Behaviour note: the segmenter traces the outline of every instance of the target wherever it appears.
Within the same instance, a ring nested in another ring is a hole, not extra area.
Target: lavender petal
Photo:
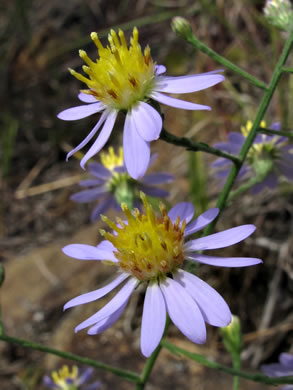
[[[69,121],[78,120],[99,112],[103,110],[104,109],[104,105],[102,103],[98,102],[98,103],[89,104],[80,106],[73,107],[62,111],[57,116],[59,119]]]
[[[88,171],[94,176],[101,180],[105,180],[104,181],[109,179],[111,175],[111,171],[101,164],[97,162],[93,162],[89,164],[88,165]]]
[[[78,99],[82,101],[82,102],[89,103],[95,103],[99,102],[93,95],[87,94],[81,92],[81,93],[78,94]]]
[[[174,273],[174,279],[184,287],[192,298],[196,301],[203,315],[204,320],[208,323],[214,326],[223,327],[227,326],[231,321],[232,318],[230,310],[227,304],[218,292],[206,283],[194,275],[188,272],[179,269],[175,275]]]
[[[158,188],[150,186],[144,185],[139,185],[139,189],[145,193],[145,194],[153,197],[164,198],[168,197],[169,193],[168,191]]]
[[[149,142],[158,139],[162,128],[162,119],[160,114],[153,107],[148,104],[144,102],[141,102],[132,109],[131,113],[128,114],[133,128],[136,128],[136,130],[143,140]]]
[[[166,318],[166,305],[161,291],[159,286],[155,283],[147,288],[144,302],[141,329],[141,349],[142,353],[145,357],[149,357],[158,345],[163,335],[165,326]]]
[[[100,249],[94,246],[83,244],[71,244],[66,246],[62,249],[62,250],[64,254],[70,257],[80,260],[110,260],[116,262],[117,262],[117,260],[114,256],[112,251],[109,251],[105,249]]]
[[[116,202],[113,196],[109,194],[109,195],[102,200],[92,211],[91,216],[91,222],[93,222],[99,219],[100,219],[100,215],[104,213],[109,209],[115,206],[116,204]]]
[[[145,184],[149,184],[153,185],[167,183],[174,181],[174,176],[166,173],[153,173],[145,176],[142,180],[143,183]]]
[[[230,258],[224,257],[220,257],[204,255],[196,253],[186,253],[186,259],[214,266],[229,267],[243,267],[250,266],[262,263],[262,260],[258,259],[259,258],[234,257]]]
[[[197,218],[186,226],[186,228],[184,234],[186,236],[193,234],[198,231],[202,229],[212,222],[217,216],[219,212],[219,208],[212,208],[203,213]]]
[[[202,250],[211,249],[217,249],[227,247],[235,244],[245,239],[251,235],[255,230],[255,225],[242,225],[237,227],[226,230],[225,231],[213,234],[190,241],[184,244],[184,248],[186,252],[198,251]]]
[[[176,205],[169,211],[168,216],[174,224],[176,220],[179,215],[181,222],[185,219],[187,224],[188,223],[189,223],[193,217],[194,213],[194,208],[191,202],[181,202]]]
[[[168,96],[158,92],[153,92],[150,97],[159,102],[167,105],[172,107],[185,109],[188,110],[211,110],[211,107],[203,105],[193,103],[178,99]]]
[[[126,306],[128,302],[128,300],[126,300],[126,302],[113,313],[109,316],[95,324],[94,326],[90,327],[87,333],[90,335],[96,335],[101,333],[105,331],[113,325],[120,317],[124,311]]]
[[[167,307],[168,313],[172,321],[187,338],[196,343],[201,344],[206,341],[206,330],[204,320],[201,312],[196,303],[182,286],[174,280],[170,278],[166,278],[166,280],[160,283],[160,287],[163,293]]]
[[[96,188],[84,190],[76,193],[70,196],[70,199],[76,202],[81,203],[85,203],[93,201],[98,199],[102,196],[108,191],[107,187],[103,186],[101,186]]]
[[[85,170],[85,165],[87,161],[95,155],[101,150],[108,140],[111,134],[118,112],[116,111],[110,111],[107,116],[105,123],[98,137],[94,143],[83,158],[82,159],[80,163],[81,168]]]

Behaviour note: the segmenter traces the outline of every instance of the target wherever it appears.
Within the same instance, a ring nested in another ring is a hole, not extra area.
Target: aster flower
[[[71,372],[67,365],[63,365],[59,371],[53,371],[50,378],[49,376],[44,376],[44,384],[48,386],[49,388],[59,390],[96,390],[100,388],[101,384],[100,382],[96,382],[89,385],[84,386],[91,376],[92,376],[93,370],[92,368],[88,368],[84,370],[80,370],[77,366],[73,366]]]
[[[141,350],[146,357],[150,356],[161,340],[165,325],[167,313],[181,332],[193,342],[200,344],[206,342],[206,331],[205,322],[218,327],[227,326],[231,320],[231,313],[225,301],[214,289],[194,275],[182,269],[185,260],[217,266],[230,267],[242,267],[261,263],[259,259],[242,257],[228,258],[206,255],[197,252],[209,249],[219,249],[238,243],[252,234],[255,229],[255,225],[244,225],[183,243],[184,239],[202,229],[215,219],[219,211],[215,208],[210,209],[192,221],[194,210],[192,203],[183,202],[178,204],[168,212],[161,203],[161,216],[156,216],[145,195],[140,194],[146,211],[143,215],[137,208],[132,214],[126,204],[121,204],[127,220],[117,219],[117,225],[106,217],[101,217],[115,233],[111,234],[102,230],[101,233],[106,239],[97,246],[74,244],[64,247],[63,251],[66,255],[81,260],[106,260],[119,268],[118,276],[109,284],[99,289],[74,298],[65,304],[64,309],[98,300],[123,283],[123,287],[119,291],[103,308],[75,328],[76,332],[89,327],[88,334],[93,335],[100,333],[114,324],[123,312],[132,293],[139,284],[145,283],[147,287],[144,303],[141,330]]]
[[[101,213],[105,213],[108,209],[113,208],[120,209],[120,204],[124,202],[130,207],[130,205],[140,206],[139,190],[141,190],[148,195],[155,197],[159,197],[163,198],[168,196],[168,192],[154,185],[166,183],[173,181],[173,176],[166,173],[152,173],[145,176],[139,182],[131,178],[127,172],[123,162],[123,149],[119,148],[119,154],[115,154],[113,147],[110,147],[108,153],[101,152],[101,164],[96,162],[88,164],[88,169],[93,178],[81,181],[80,184],[83,187],[90,187],[90,188],[76,193],[71,196],[71,200],[81,203],[85,203],[100,200],[99,204],[93,209],[91,216],[91,222],[99,219]],[[155,161],[156,155],[151,156],[151,163]]]
[[[130,176],[136,179],[143,176],[148,166],[150,157],[150,142],[159,138],[162,127],[162,119],[157,110],[152,107],[151,100],[174,107],[190,110],[210,110],[210,107],[181,100],[168,96],[164,93],[188,93],[202,90],[212,86],[224,80],[223,76],[216,71],[201,74],[176,77],[162,76],[166,69],[163,65],[156,65],[152,59],[148,45],[143,52],[138,42],[138,31],[135,27],[128,47],[123,31],[119,30],[119,38],[113,29],[108,36],[109,46],[103,47],[96,33],[92,33],[91,37],[98,50],[99,58],[94,62],[88,57],[85,51],[80,50],[79,54],[87,65],[82,68],[87,77],[70,69],[71,74],[86,84],[89,89],[81,91],[78,98],[87,105],[74,107],[60,112],[58,117],[63,120],[77,120],[101,112],[101,117],[93,129],[83,141],[67,155],[67,159],[76,152],[85,146],[95,135],[103,124],[99,135],[81,161],[81,166],[84,170],[87,161],[101,150],[107,141],[111,133],[119,111],[124,111],[126,115],[123,134],[123,143],[125,164]]]
[[[291,354],[285,353],[281,353],[279,357],[279,363],[276,363],[264,365],[261,366],[261,369],[266,376],[272,377],[293,376],[293,355]],[[288,385],[280,387],[280,390],[293,390],[293,385]]]
[[[254,185],[252,188],[253,193],[256,194],[266,187],[272,189],[277,187],[279,177],[284,175],[287,180],[292,181],[293,177],[292,162],[293,164],[293,146],[287,143],[287,137],[272,135],[258,134],[255,139],[253,145],[248,153],[246,161],[239,173],[238,178],[258,176],[261,182]],[[213,146],[227,152],[235,154],[239,153],[246,138],[250,131],[253,123],[249,120],[246,125],[241,127],[241,133],[235,132],[231,132],[228,136],[228,142],[224,143],[218,143]],[[219,158],[211,165],[219,170],[216,175],[219,179],[224,179],[228,176],[232,162],[230,160]],[[280,129],[280,123],[276,122],[269,127],[275,131]],[[261,121],[261,127],[266,128],[266,121]]]

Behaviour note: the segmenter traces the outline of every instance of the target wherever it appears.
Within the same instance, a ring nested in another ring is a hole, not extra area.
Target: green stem
[[[0,340],[13,344],[19,345],[23,347],[32,349],[51,354],[83,364],[89,366],[105,371],[110,372],[127,380],[131,382],[137,382],[140,378],[136,373],[129,371],[117,368],[99,361],[91,359],[67,352],[48,347],[44,345],[26,340],[18,338],[12,337],[6,335],[0,334]]]
[[[275,386],[281,384],[293,384],[293,376],[281,377],[274,378],[268,377],[262,374],[251,374],[242,370],[225,366],[209,360],[202,355],[193,353],[180,348],[165,340],[161,341],[162,346],[169,350],[172,353],[178,356],[182,356],[182,355],[203,365],[210,368],[227,373],[227,374],[240,377],[252,381],[262,383]]]
[[[145,386],[150,375],[153,367],[160,352],[162,348],[161,342],[159,345],[152,354],[147,360],[140,378],[139,382],[137,382],[136,386],[136,390],[144,390]],[[169,327],[171,323],[169,316],[167,316],[167,318],[163,337],[165,337],[167,333]]]
[[[268,89],[267,85],[245,71],[217,53],[206,45],[197,39],[195,35],[192,32],[186,36],[186,40],[193,46],[209,56],[211,58],[232,71],[238,74],[249,81],[250,83],[259,88],[266,90]]]
[[[293,68],[286,67],[282,67],[282,71],[285,72],[289,73],[293,73]]]
[[[193,151],[201,151],[221,157],[231,160],[235,165],[240,165],[240,160],[237,156],[209,146],[209,145],[202,143],[197,143],[185,137],[179,137],[172,134],[163,128],[160,135],[160,139],[165,141],[165,142],[184,147],[188,150]]]
[[[293,132],[289,132],[280,130],[274,130],[260,127],[258,130],[259,133],[262,133],[270,135],[284,136],[290,139],[293,139]]]
[[[234,369],[239,370],[240,370],[241,364],[240,353],[234,353],[233,356],[233,365]],[[234,376],[233,381],[233,390],[239,390],[239,376]]]
[[[229,195],[228,200],[229,201],[241,194],[245,192],[251,188],[255,185],[261,183],[264,179],[266,175],[264,176],[260,175],[262,176],[255,176],[253,177],[234,191],[230,191]]]
[[[268,88],[265,92],[262,99],[257,112],[256,117],[253,124],[251,129],[243,145],[239,154],[239,157],[241,161],[240,164],[234,164],[231,168],[230,172],[223,189],[218,199],[217,203],[217,207],[222,211],[225,206],[227,200],[230,192],[240,170],[246,158],[248,152],[250,148],[253,143],[259,129],[262,120],[271,100],[277,86],[279,80],[281,76],[283,67],[287,59],[293,43],[293,31],[289,36],[286,42],[277,64],[275,68]],[[214,227],[218,218],[217,218],[204,230],[204,235],[210,234]]]

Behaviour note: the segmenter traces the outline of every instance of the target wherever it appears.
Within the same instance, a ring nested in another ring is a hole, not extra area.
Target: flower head
[[[259,192],[265,187],[274,188],[278,186],[278,177],[282,175],[289,180],[293,180],[292,161],[293,163],[293,146],[287,144],[287,138],[282,136],[261,134],[257,134],[253,144],[248,153],[246,161],[239,173],[239,179],[245,176],[257,176],[260,181],[251,188],[255,194]],[[240,152],[242,146],[252,127],[252,122],[248,121],[246,125],[241,127],[241,133],[231,132],[228,137],[228,142],[215,144],[214,146],[224,151],[236,154]],[[217,176],[224,179],[228,176],[231,164],[231,162],[222,158],[218,158],[211,166],[219,168]],[[280,130],[280,123],[278,122],[271,125],[271,129],[276,130]],[[266,128],[266,121],[261,121],[261,127]]]
[[[155,186],[159,184],[167,183],[173,180],[173,176],[166,173],[155,173],[149,174],[140,180],[132,179],[126,171],[123,160],[123,149],[119,148],[119,153],[115,154],[114,150],[111,146],[107,152],[101,152],[101,164],[96,162],[90,163],[88,167],[91,174],[92,178],[80,182],[80,186],[89,188],[76,193],[71,196],[71,200],[81,203],[85,203],[100,200],[99,204],[93,209],[90,220],[94,221],[100,218],[100,214],[105,212],[110,208],[119,208],[120,203],[126,203],[131,209],[134,205],[138,207],[141,205],[139,194],[141,190],[148,195],[155,197],[168,197],[168,192]],[[155,161],[156,155],[151,156],[151,162]]]
[[[290,0],[267,0],[264,9],[264,14],[269,23],[282,30],[286,31],[290,31],[293,26],[293,9]]]
[[[238,243],[252,234],[255,229],[254,225],[245,225],[186,242],[185,238],[202,229],[215,219],[220,210],[214,208],[205,212],[193,221],[194,209],[191,203],[183,202],[178,204],[168,212],[161,203],[161,215],[157,216],[148,202],[145,195],[141,193],[145,214],[137,209],[132,213],[124,203],[122,207],[126,220],[117,219],[117,225],[106,217],[102,218],[114,232],[112,233],[102,230],[101,234],[107,239],[96,247],[88,245],[74,244],[66,246],[62,251],[68,256],[83,260],[105,260],[118,267],[119,274],[111,283],[99,289],[74,298],[65,305],[64,309],[94,301],[104,296],[122,283],[124,284],[115,297],[99,311],[76,327],[76,331],[89,327],[88,334],[97,334],[107,329],[116,322],[124,310],[132,292],[140,283],[145,283],[146,287],[141,330],[141,351],[146,356],[150,356],[159,343],[164,331],[167,312],[173,322],[185,336],[195,343],[204,343],[206,339],[205,322],[215,326],[227,326],[231,320],[231,313],[223,298],[211,287],[194,275],[183,269],[184,259],[211,265],[229,267],[239,267],[257,264],[262,261],[255,258],[223,258],[197,253],[206,249],[219,249]]]
[[[71,371],[67,365],[63,365],[59,371],[53,371],[50,379],[49,375],[44,377],[44,382],[49,388],[59,390],[95,390],[100,388],[100,382],[96,382],[90,385],[83,386],[90,378],[94,369],[90,368],[81,371],[77,366],[73,366]]]
[[[123,137],[124,157],[126,168],[130,175],[136,179],[143,176],[149,163],[150,155],[150,142],[159,138],[162,127],[162,120],[161,116],[150,103],[154,100],[174,107],[192,110],[209,110],[210,107],[180,100],[166,95],[161,92],[174,93],[185,93],[198,91],[212,86],[222,81],[225,78],[216,71],[202,74],[177,77],[166,77],[161,75],[166,71],[164,66],[154,64],[148,45],[143,52],[138,42],[138,31],[135,27],[128,47],[123,31],[119,30],[118,35],[112,29],[108,37],[109,45],[104,48],[99,39],[97,33],[92,33],[91,37],[98,50],[99,58],[93,62],[82,49],[79,54],[86,64],[83,68],[85,76],[71,69],[71,74],[86,84],[88,90],[82,90],[78,96],[86,105],[74,107],[61,112],[58,117],[64,120],[77,120],[99,112],[103,113],[97,124],[84,140],[67,155],[67,159],[73,154],[85,146],[95,135],[102,125],[102,129],[98,137],[81,161],[81,167],[84,168],[87,161],[101,150],[107,141],[112,131],[118,112],[122,110],[127,113],[125,121]]]
[[[279,363],[275,363],[264,365],[261,366],[261,371],[262,369],[263,373],[270,377],[272,377],[293,376],[293,355],[288,353],[281,353],[279,357]],[[280,390],[291,390],[293,389],[293,385],[287,385],[281,387]]]

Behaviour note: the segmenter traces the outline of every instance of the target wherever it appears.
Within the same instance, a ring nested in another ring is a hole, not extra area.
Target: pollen
[[[81,92],[90,94],[110,108],[120,110],[129,110],[137,103],[146,99],[150,94],[153,89],[155,81],[155,65],[152,59],[149,45],[142,51],[141,47],[138,42],[138,29],[135,27],[128,47],[123,30],[119,30],[118,34],[112,29],[108,36],[108,44],[105,48],[100,41],[97,33],[91,33],[91,38],[95,45],[98,51],[98,60],[92,61],[84,50],[79,51],[80,56],[86,64],[83,68],[85,76],[71,69],[68,69],[74,77],[87,85],[88,89]]]
[[[111,171],[113,171],[115,168],[123,165],[123,148],[121,147],[119,148],[119,152],[116,154],[113,147],[109,147],[108,152],[109,153],[103,152],[100,153],[101,158],[101,162],[103,165],[105,167]]]
[[[136,209],[132,212],[124,203],[121,207],[127,219],[123,223],[120,219],[116,224],[108,218],[104,216],[102,218],[114,232],[113,234],[103,231],[100,233],[114,245],[117,251],[114,253],[122,270],[132,275],[141,281],[156,280],[161,280],[181,266],[184,260],[183,241],[184,232],[186,224],[185,220],[181,222],[179,216],[174,224],[167,214],[165,206],[161,203],[160,208],[161,216],[156,216],[152,207],[146,198],[145,193],[140,194],[145,210],[145,214]]]

